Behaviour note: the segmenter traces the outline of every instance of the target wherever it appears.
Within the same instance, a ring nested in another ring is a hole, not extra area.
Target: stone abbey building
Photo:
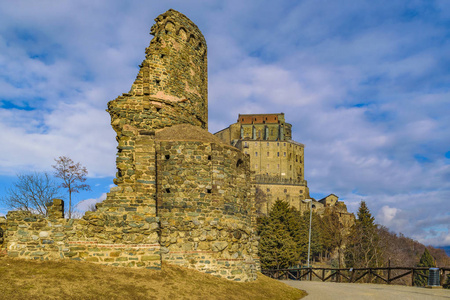
[[[255,204],[257,213],[267,214],[276,200],[284,200],[301,212],[308,211],[310,204],[302,201],[310,198],[307,182],[304,177],[304,145],[292,140],[292,125],[286,122],[284,113],[274,113],[270,114],[239,114],[237,122],[214,134],[226,143],[238,148],[250,157],[250,169],[255,174],[254,183],[257,190]],[[338,201],[337,195],[331,194],[320,200],[312,199],[312,205],[313,211],[322,214],[326,208],[334,207],[344,224],[351,224],[354,216],[348,212],[345,203]]]
[[[266,214],[270,210],[270,206],[278,199],[285,200],[293,206],[300,210],[306,205],[301,201],[310,198],[306,180],[304,178],[304,145],[292,140],[292,124],[286,123],[284,113],[277,114],[253,114],[239,115],[237,122],[214,134],[227,143],[234,146],[250,156],[250,169],[255,173],[255,183],[260,192],[259,196],[265,198],[258,202],[256,208],[258,212]]]

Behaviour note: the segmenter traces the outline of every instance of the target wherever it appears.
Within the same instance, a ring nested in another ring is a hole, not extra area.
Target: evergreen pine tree
[[[373,267],[378,267],[381,263],[381,258],[380,260],[381,252],[380,239],[377,230],[377,226],[374,222],[374,218],[371,214],[365,202],[362,200],[357,214],[358,217],[350,231],[348,245],[347,244],[345,255],[346,265],[350,267],[362,268]]]
[[[435,266],[434,259],[426,247],[425,250],[421,257],[419,262],[416,267],[426,267],[430,268]],[[429,271],[417,271],[414,280],[414,285],[417,286],[426,286],[428,282],[427,278],[424,276],[428,276]]]
[[[296,233],[289,231],[289,228],[293,226],[288,223],[292,220],[292,213],[289,204],[278,199],[274,204],[268,216],[259,218],[258,223],[258,233],[260,237],[259,248],[259,252],[262,268],[287,268],[297,263],[299,259],[299,253],[297,244],[294,240]]]

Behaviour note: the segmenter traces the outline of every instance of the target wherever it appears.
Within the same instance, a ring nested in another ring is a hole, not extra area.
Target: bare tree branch
[[[21,210],[28,211],[42,215],[47,215],[47,204],[51,202],[52,199],[56,198],[60,198],[59,189],[55,182],[52,180],[51,176],[46,173],[40,173],[36,172],[31,174],[21,174],[17,175],[17,180],[7,191],[7,196],[2,198],[0,201],[13,210]]]
[[[67,189],[69,194],[69,212],[68,216],[70,220],[72,216],[72,206],[71,197],[72,193],[79,193],[80,190],[90,190],[90,186],[82,182],[86,182],[86,176],[88,173],[87,169],[79,163],[75,163],[71,158],[64,156],[60,156],[57,160],[55,158],[56,164],[51,166],[55,169],[55,176],[63,180],[63,183],[59,186]]]

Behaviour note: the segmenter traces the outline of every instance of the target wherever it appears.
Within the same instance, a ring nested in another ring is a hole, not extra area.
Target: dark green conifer
[[[416,267],[429,267],[427,268],[435,267],[435,263],[434,259],[430,253],[426,247],[421,257],[419,262]],[[414,285],[417,286],[426,286],[428,282],[427,278],[429,271],[417,271],[414,280]]]

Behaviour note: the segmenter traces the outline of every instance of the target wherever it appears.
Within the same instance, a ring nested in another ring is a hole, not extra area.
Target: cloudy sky
[[[377,222],[426,244],[437,246],[450,245],[450,1],[401,1],[326,0],[284,1],[243,0],[152,1],[16,1],[0,1],[0,196],[14,180],[16,174],[37,171],[50,171],[56,157],[66,155],[88,167],[92,191],[78,194],[74,198],[83,204],[104,199],[115,173],[115,135],[109,124],[109,116],[105,111],[107,102],[130,88],[151,38],[149,31],[155,17],[171,8],[182,12],[198,25],[207,40],[209,69],[209,131],[213,133],[235,122],[239,113],[260,113],[283,112],[293,127],[293,139],[305,144],[305,173],[312,195],[317,198],[332,193],[343,199],[351,211],[356,211],[361,200],[366,201]],[[0,215],[8,210],[0,206]]]

